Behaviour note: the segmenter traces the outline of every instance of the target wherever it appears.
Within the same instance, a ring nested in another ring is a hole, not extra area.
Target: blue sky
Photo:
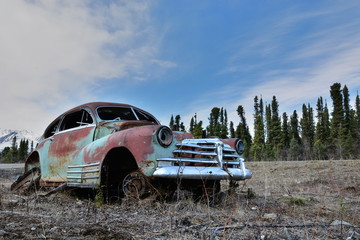
[[[329,88],[335,81],[348,86],[352,103],[360,87],[360,1],[189,1],[50,1],[31,0],[25,1],[0,1],[0,81],[0,105],[1,111],[0,128],[28,129],[40,134],[52,119],[72,107],[91,101],[108,101],[132,104],[153,113],[163,124],[168,125],[171,114],[179,114],[187,127],[191,117],[196,113],[200,119],[206,121],[212,107],[226,107],[230,120],[237,124],[236,110],[238,105],[244,105],[248,123],[252,125],[253,99],[257,94],[269,103],[275,94],[280,104],[280,114],[286,111],[289,115],[295,110],[300,111],[303,103],[309,103],[315,108],[317,97],[322,96],[330,103]]]

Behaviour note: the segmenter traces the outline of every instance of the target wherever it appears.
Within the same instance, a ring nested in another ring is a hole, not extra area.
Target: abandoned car
[[[76,107],[57,117],[45,130],[36,149],[26,158],[24,174],[10,187],[13,191],[23,192],[34,186],[56,188],[62,187],[96,189],[102,189],[107,196],[121,196],[133,194],[144,196],[155,186],[165,186],[169,189],[181,183],[185,186],[190,186],[201,189],[215,187],[218,192],[221,180],[233,180],[237,181],[252,178],[252,173],[245,166],[243,157],[244,145],[240,139],[225,139],[215,138],[194,139],[190,133],[173,131],[168,127],[161,125],[157,119],[149,113],[132,105],[103,102],[93,102]]]

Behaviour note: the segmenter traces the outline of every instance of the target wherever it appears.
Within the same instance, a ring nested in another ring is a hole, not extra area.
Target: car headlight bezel
[[[238,154],[241,155],[244,153],[245,149],[245,145],[243,141],[239,139],[235,144],[235,149]]]
[[[166,147],[170,146],[173,141],[173,133],[171,129],[165,126],[163,126],[159,128],[156,133],[156,137],[158,142],[161,146]]]

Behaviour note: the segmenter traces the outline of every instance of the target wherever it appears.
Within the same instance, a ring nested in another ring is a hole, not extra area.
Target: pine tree
[[[264,160],[265,148],[265,136],[264,115],[264,110],[262,98],[259,100],[257,96],[255,96],[254,101],[254,137],[253,144],[251,149],[252,155],[255,161],[257,161]]]
[[[179,128],[180,131],[185,132],[185,126],[183,122],[181,122]]]
[[[357,124],[357,128],[359,132],[360,130],[360,99],[359,94],[357,94],[355,102],[355,117]]]
[[[245,146],[245,150],[244,155],[247,159],[249,156],[252,139],[250,133],[249,128],[246,122],[245,113],[244,109],[242,105],[239,105],[237,111],[238,114],[240,118],[239,126],[238,124],[236,131],[235,136],[243,140]]]
[[[218,131],[217,130],[219,127],[219,118],[220,108],[214,107],[211,111],[209,119],[209,126],[207,128],[207,134],[210,136],[217,136]]]
[[[12,140],[11,151],[11,157],[10,162],[14,162],[18,161],[19,157],[18,147],[17,142],[17,138],[15,135]]]
[[[282,116],[282,138],[281,142],[282,148],[288,149],[290,145],[290,131],[289,126],[288,117],[286,112],[284,112]]]
[[[211,111],[209,119],[209,126],[207,127],[207,131],[209,136],[214,136],[221,137],[222,135],[222,124],[224,124],[224,113],[223,108],[214,107]]]
[[[203,131],[204,131],[202,126],[203,122],[201,121],[200,121],[195,125],[193,133],[194,138],[197,138],[198,139],[203,137]]]
[[[327,149],[329,148],[330,140],[330,128],[329,113],[326,102],[324,105],[323,98],[319,97],[317,101],[317,109],[316,107],[317,115],[316,114],[317,121],[315,133],[314,148],[314,153],[316,157],[316,159],[328,159],[328,153]]]
[[[221,132],[220,137],[223,138],[228,138],[229,133],[228,126],[228,121],[227,112],[225,108],[222,112],[221,123]]]
[[[279,148],[279,144],[281,143],[282,134],[281,133],[281,121],[279,115],[279,108],[278,110],[279,105],[277,100],[275,96],[274,95],[272,100],[271,107],[272,114],[271,119],[271,126],[272,138],[271,143],[272,141],[272,146],[277,149]]]
[[[274,152],[274,148],[272,144],[273,135],[272,126],[272,122],[271,107],[269,103],[265,108],[266,129],[266,137],[265,150],[265,154],[267,158],[267,160],[271,160],[273,159],[275,154]]]
[[[298,160],[300,159],[301,151],[301,139],[299,133],[299,125],[298,116],[296,110],[294,110],[294,111],[290,118],[290,133],[291,137],[290,144],[290,159],[293,160]]]
[[[193,133],[195,125],[194,118],[192,117],[190,121],[190,128],[189,129],[190,133]]]
[[[173,115],[171,115],[170,121],[169,125],[170,129],[174,130],[174,129],[175,125],[174,127],[175,124]]]
[[[355,130],[355,136],[354,140],[355,144],[356,154],[359,158],[360,152],[360,98],[358,93],[355,100],[354,120]]]
[[[180,115],[176,115],[175,118],[175,124],[174,129],[175,131],[179,131],[180,129],[180,123],[181,125],[180,121],[181,119]]]
[[[350,131],[351,114],[350,111],[350,95],[347,86],[345,85],[342,91],[343,93],[343,106],[344,114],[343,129],[344,127],[347,133]]]
[[[342,91],[343,95],[343,103],[344,117],[341,130],[341,137],[340,135],[341,146],[343,150],[343,156],[348,159],[352,157],[355,153],[355,148],[354,139],[356,139],[356,130],[355,115],[354,111],[351,110],[350,105],[350,95],[347,86],[345,85]]]
[[[302,159],[308,160],[312,159],[312,150],[314,142],[315,130],[315,126],[313,116],[313,110],[310,106],[310,104],[309,103],[307,107],[304,103],[302,109],[302,117],[300,121],[301,131],[302,140],[303,146],[304,147],[303,151],[305,155]]]
[[[235,133],[234,124],[231,120],[230,122],[230,138],[235,138]]]
[[[330,94],[333,101],[333,108],[331,124],[331,133],[333,140],[337,140],[339,137],[341,133],[341,129],[344,117],[343,102],[342,92],[340,83],[334,83],[331,87]]]

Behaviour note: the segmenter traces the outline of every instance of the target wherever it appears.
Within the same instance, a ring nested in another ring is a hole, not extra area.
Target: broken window
[[[50,125],[48,127],[45,131],[44,134],[44,138],[46,138],[50,137],[54,135],[57,129],[58,125],[60,121],[60,118],[54,122]]]
[[[135,112],[138,117],[139,120],[148,121],[154,123],[158,124],[157,123],[157,120],[153,117],[151,115],[147,114],[144,112],[140,111],[136,109],[134,109]]]
[[[93,122],[93,120],[91,116],[86,110],[82,109],[82,110],[71,113],[65,116],[60,126],[60,131],[82,126],[90,124],[94,123]]]

